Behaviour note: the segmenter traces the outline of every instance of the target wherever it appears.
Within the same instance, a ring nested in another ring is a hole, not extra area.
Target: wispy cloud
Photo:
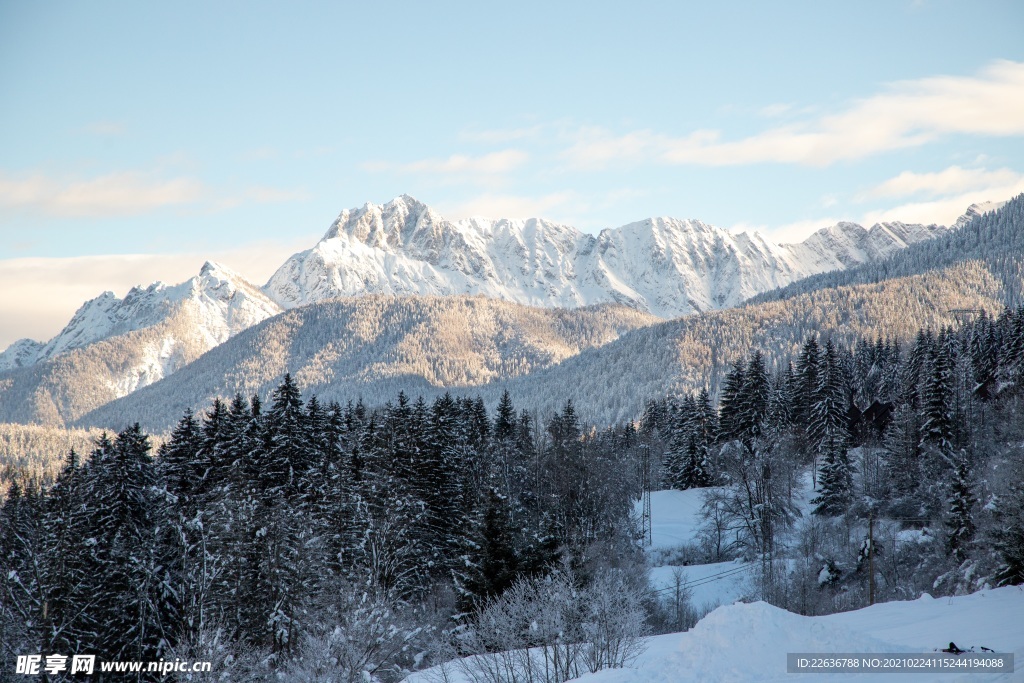
[[[868,211],[861,221],[867,225],[877,222],[897,220],[908,222],[951,224],[972,204],[990,201],[1003,201],[1024,192],[1024,174],[1009,168],[991,170],[983,168],[966,168],[954,165],[939,171],[921,173],[906,171],[884,181],[857,196],[857,200],[864,202],[892,199],[904,200],[901,204],[893,207]]]
[[[149,254],[120,254],[59,258],[29,258],[0,259],[0,321],[0,351],[17,339],[25,337],[45,341],[59,332],[82,303],[106,291],[122,296],[134,285],[147,285],[157,280],[176,284],[198,274],[205,259],[222,263],[257,285],[262,285],[290,255],[315,244],[319,234],[297,235],[288,241],[262,242],[237,248],[216,250],[206,253]]]
[[[313,196],[307,190],[299,188],[295,189],[287,189],[264,186],[255,186],[247,188],[243,195],[245,199],[253,202],[262,204],[269,203],[292,202],[309,200]]]
[[[859,202],[881,202],[894,199],[903,200],[899,205],[882,208],[875,208],[841,219],[831,216],[794,222],[773,228],[762,226],[738,225],[732,229],[757,229],[779,243],[801,241],[816,230],[836,223],[840,220],[853,220],[867,227],[880,222],[900,221],[908,223],[951,225],[973,204],[1004,201],[1024,192],[1024,174],[1005,168],[991,171],[984,169],[965,169],[958,166],[951,166],[940,171],[929,173],[905,172],[884,181],[854,198]],[[832,204],[823,203],[823,208],[832,208]]]
[[[477,156],[454,154],[444,159],[426,159],[406,163],[372,162],[363,165],[369,171],[391,171],[415,174],[485,174],[490,175],[506,173],[520,167],[528,161],[529,155],[524,151],[513,149],[508,149]]]
[[[764,235],[775,243],[786,244],[801,242],[818,230],[836,224],[842,219],[831,216],[826,216],[819,218],[795,221],[772,228],[765,226],[756,226],[743,224],[731,227],[734,232],[741,230],[756,231]]]
[[[0,207],[30,207],[49,214],[72,217],[133,215],[168,206],[190,204],[199,201],[204,192],[203,185],[193,178],[182,177],[167,179],[156,178],[150,174],[134,172],[120,172],[85,180],[60,181],[38,174],[21,177],[0,177]]]
[[[1024,180],[1024,175],[1008,168],[989,170],[981,168],[969,169],[954,165],[938,172],[922,173],[906,171],[877,185],[858,197],[862,200],[875,198],[894,197],[905,197],[916,195],[936,196],[962,193],[972,190],[985,190],[991,193],[1003,192],[1005,187],[1011,187]]]
[[[203,205],[217,209],[224,209],[251,203],[261,204],[309,200],[311,196],[307,190],[300,188],[281,188],[266,186],[252,186],[239,191],[216,190],[191,177],[163,178],[158,173],[129,171],[109,174],[89,179],[56,179],[37,173],[18,176],[0,175],[0,209],[27,209],[50,215],[64,217],[111,217],[137,215],[168,207],[192,205]]]
[[[950,225],[972,204],[994,201],[1004,201],[1024,192],[1024,180],[1020,180],[1008,186],[970,191],[926,201],[909,202],[887,209],[871,211],[865,214],[861,222],[865,225],[888,221],[899,221],[917,223]]]
[[[845,160],[860,159],[888,151],[920,146],[946,135],[1013,136],[1024,135],[1024,63],[999,60],[990,64],[974,76],[938,76],[894,83],[875,95],[851,103],[844,111],[772,128],[738,140],[725,140],[719,130],[698,130],[680,137],[648,130],[636,130],[619,136],[606,129],[592,128],[579,131],[576,143],[565,152],[565,158],[576,167],[602,166],[614,161],[723,166],[770,162],[822,166]]]
[[[763,117],[772,118],[778,117],[789,112],[793,109],[793,105],[788,103],[774,103],[761,108],[758,113]]]

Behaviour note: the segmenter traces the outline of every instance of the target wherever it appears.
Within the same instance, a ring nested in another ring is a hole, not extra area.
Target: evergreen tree
[[[838,353],[832,341],[827,340],[819,374],[819,382],[811,415],[810,431],[816,442],[816,451],[822,463],[820,471],[820,494],[810,502],[816,505],[814,513],[832,516],[844,513],[852,500],[853,490],[852,465],[848,456],[848,434],[846,422],[846,392]]]
[[[745,369],[742,362],[738,362],[726,376],[722,387],[722,391],[719,403],[719,438],[723,443],[741,438],[743,433],[742,412],[743,408],[742,404],[745,379]]]
[[[795,369],[794,386],[792,393],[792,401],[791,412],[794,425],[798,435],[802,437],[808,437],[809,433],[813,410],[819,382],[818,371],[820,360],[820,350],[816,336],[809,336],[805,341],[798,358]],[[810,438],[798,438],[800,442],[809,442]]]
[[[750,449],[750,443],[762,435],[768,413],[771,385],[762,354],[759,350],[755,350],[751,355],[744,375],[741,393],[739,398],[738,421],[736,427],[740,439],[745,441]]]
[[[1000,502],[995,514],[995,525],[991,533],[995,549],[999,553],[1001,560],[995,576],[998,585],[1013,585],[1024,584],[1024,488],[1019,487]]]
[[[961,564],[967,557],[968,549],[973,540],[976,529],[974,519],[973,509],[975,502],[971,484],[971,475],[969,463],[965,452],[961,451],[957,460],[955,474],[951,487],[949,515],[946,522],[949,532],[948,545],[951,555]]]
[[[150,660],[159,658],[173,642],[173,628],[178,616],[177,578],[170,573],[175,565],[167,555],[168,545],[165,535],[170,527],[165,506],[159,494],[155,469],[149,457],[149,438],[135,425],[119,434],[113,442],[101,442],[93,453],[84,475],[82,498],[89,506],[81,548],[88,564],[88,595],[77,595],[76,604],[67,604],[67,610],[78,611],[90,606],[91,618],[75,635],[84,651],[95,652],[104,659]]]

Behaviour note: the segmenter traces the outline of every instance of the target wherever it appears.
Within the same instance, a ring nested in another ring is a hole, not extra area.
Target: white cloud
[[[723,140],[720,130],[699,130],[682,137],[642,130],[616,136],[606,129],[582,129],[576,142],[564,155],[574,166],[599,166],[615,161],[722,166],[769,162],[824,166],[840,161],[859,159],[891,150],[920,146],[945,135],[1024,136],[1024,63],[1001,61],[991,63],[975,76],[938,76],[894,83],[876,95],[852,102],[845,111],[772,128],[745,138],[731,141]]]
[[[842,220],[851,220],[868,227],[880,222],[899,221],[909,223],[951,225],[973,204],[1005,201],[1024,192],[1024,176],[1009,169],[990,171],[982,169],[965,169],[953,166],[938,172],[915,174],[907,171],[878,185],[858,198],[863,200],[922,195],[924,199],[904,202],[894,207],[867,210],[857,218],[848,217],[842,218],[828,217],[794,222],[770,229],[760,226],[736,225],[732,229],[757,229],[777,243],[788,243],[801,241],[818,229],[832,225]]]
[[[62,258],[21,258],[0,260],[0,347],[0,351],[17,339],[27,337],[43,341],[50,339],[64,327],[81,304],[108,290],[122,297],[131,287],[159,281],[178,284],[197,274],[205,260],[214,260],[241,274],[255,284],[262,285],[287,258],[297,251],[311,247],[320,237],[316,234],[309,234],[283,242],[267,242],[204,254],[187,253],[156,255],[104,255]]]
[[[927,201],[910,202],[892,208],[872,211],[865,214],[861,221],[865,226],[880,222],[897,220],[910,223],[917,223],[951,225],[972,204],[993,201],[1004,201],[1024,192],[1024,179],[1019,179],[1014,183],[1003,186],[968,191],[954,195]]]
[[[502,174],[522,166],[529,158],[528,153],[514,149],[507,149],[475,157],[459,154],[452,155],[444,159],[428,159],[399,164],[384,162],[371,162],[363,165],[368,171],[396,171],[404,173],[427,174]]]
[[[159,179],[147,174],[135,172],[120,172],[85,180],[58,181],[39,174],[20,178],[0,177],[0,207],[26,207],[36,209],[48,214],[72,217],[134,215],[161,207],[196,203],[203,197],[204,189],[199,182],[190,178]]]
[[[220,196],[194,178],[184,177],[162,179],[154,173],[128,171],[109,174],[89,179],[58,180],[38,173],[16,177],[0,175],[0,208],[16,209],[21,208],[61,217],[109,217],[137,215],[167,207],[205,204],[220,209],[251,203],[260,204],[309,200],[311,196],[305,189],[297,188],[290,189],[265,186],[252,186],[231,194]]]
[[[929,173],[918,173],[906,171],[895,177],[889,179],[871,189],[858,198],[863,199],[893,197],[904,197],[920,194],[930,196],[948,195],[952,193],[962,193],[969,190],[982,190],[997,192],[1006,187],[1011,187],[1024,180],[1024,175],[1005,167],[991,171],[982,168],[968,169],[953,165],[941,171]]]
[[[793,109],[793,105],[786,103],[775,103],[761,108],[758,113],[762,116],[768,118],[773,118],[781,116],[789,112]]]

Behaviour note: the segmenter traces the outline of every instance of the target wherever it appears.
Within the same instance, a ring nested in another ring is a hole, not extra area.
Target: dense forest
[[[409,672],[460,655],[534,648],[552,666],[540,672],[517,660],[474,680],[561,680],[628,661],[645,633],[683,628],[678,609],[647,588],[643,538],[632,510],[646,487],[703,488],[705,524],[699,544],[678,551],[694,563],[740,558],[759,568],[754,597],[809,615],[931,593],[952,594],[1024,579],[1024,307],[995,316],[966,310],[960,327],[920,331],[912,344],[867,338],[849,347],[811,335],[793,359],[769,358],[755,350],[725,376],[716,407],[708,391],[650,400],[640,422],[599,429],[586,425],[570,402],[550,416],[517,409],[506,393],[493,412],[480,400],[443,395],[429,402],[401,394],[381,407],[304,398],[289,375],[269,396],[217,401],[199,416],[186,412],[157,452],[138,426],[98,439],[87,458],[72,450],[52,486],[22,482],[12,486],[0,511],[0,639],[4,649],[0,677],[11,675],[14,654],[91,653],[104,660],[212,660],[215,674],[247,680],[397,680]],[[810,485],[813,513],[802,518],[796,496]]]

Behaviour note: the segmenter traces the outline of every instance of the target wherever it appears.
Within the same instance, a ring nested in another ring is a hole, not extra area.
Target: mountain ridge
[[[134,288],[121,300],[109,292],[85,303],[65,329],[47,344],[22,339],[0,355],[0,420],[52,424],[72,422],[110,402],[165,379],[238,334],[274,316],[300,308],[304,297],[321,302],[336,299],[348,282],[356,296],[377,295],[374,288],[384,288],[385,295],[452,296],[452,278],[480,296],[554,310],[575,310],[601,304],[627,306],[651,326],[671,307],[697,311],[728,308],[745,299],[748,291],[763,291],[801,271],[879,263],[908,247],[951,232],[945,228],[901,223],[880,224],[868,229],[848,222],[828,227],[798,245],[775,245],[756,233],[732,234],[699,221],[655,217],[587,236],[573,228],[537,219],[518,221],[474,218],[453,223],[412,198],[401,197],[386,205],[344,211],[315,246],[288,259],[262,289],[222,266],[207,262],[197,276],[179,285],[156,284]],[[401,358],[381,359],[374,372],[393,377],[389,363],[401,363]],[[424,373],[413,367],[409,381]],[[488,353],[503,355],[500,345]]]
[[[530,305],[568,307],[615,302],[667,318],[736,305],[753,295],[826,270],[840,269],[885,257],[908,244],[947,233],[946,226],[886,223],[867,229],[850,222],[822,229],[800,244],[777,245],[755,232],[734,234],[698,220],[653,217],[589,235],[570,226],[535,218],[522,220],[474,218],[452,221],[406,194],[382,205],[367,203],[362,208],[343,211],[316,245],[289,258],[271,277],[263,290],[285,309],[333,298],[370,293],[434,295],[479,294]]]

